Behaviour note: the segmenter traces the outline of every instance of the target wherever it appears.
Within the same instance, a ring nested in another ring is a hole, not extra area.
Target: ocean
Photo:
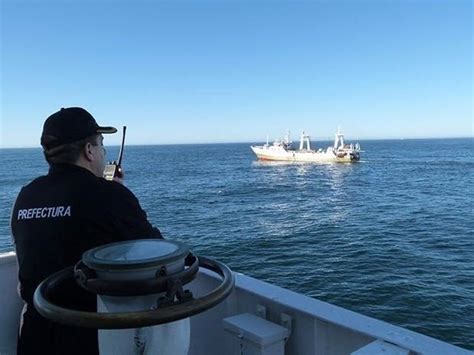
[[[474,349],[474,139],[384,140],[360,141],[363,151],[361,161],[355,164],[273,163],[257,161],[247,144],[126,146],[123,165],[126,176],[126,185],[135,193],[151,222],[161,230],[165,238],[180,240],[190,245],[195,254],[215,258],[225,263],[234,270],[315,298],[437,338],[468,349]],[[11,207],[20,188],[34,178],[47,172],[41,149],[0,149],[0,252],[12,250],[9,222]],[[108,158],[115,159],[119,147],[109,147]],[[318,142],[317,147],[329,145]]]

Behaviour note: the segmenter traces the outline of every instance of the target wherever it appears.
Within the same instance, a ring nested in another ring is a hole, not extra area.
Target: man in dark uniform
[[[133,193],[117,181],[104,180],[105,153],[102,134],[115,133],[116,129],[112,127],[100,127],[90,113],[81,108],[64,108],[48,117],[44,124],[41,141],[45,157],[50,166],[48,174],[38,178],[22,188],[13,208],[11,223],[12,233],[16,249],[19,268],[20,294],[25,303],[23,310],[18,342],[18,354],[98,354],[97,330],[62,325],[43,318],[34,307],[32,299],[35,290],[39,283],[53,273],[76,263],[86,250],[108,243],[132,239],[151,238],[161,238],[160,231],[151,225]],[[96,311],[96,297],[79,288],[72,280],[56,298],[56,302],[76,309]]]

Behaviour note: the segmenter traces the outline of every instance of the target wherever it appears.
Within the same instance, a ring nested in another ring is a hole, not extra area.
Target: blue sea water
[[[216,258],[226,263],[234,270],[331,303],[426,334],[469,349],[474,349],[474,139],[366,141],[361,143],[364,152],[360,164],[314,164],[257,162],[247,144],[139,146],[126,147],[123,165],[126,173],[126,185],[136,194],[152,223],[160,228],[165,237],[187,242],[196,254]],[[12,250],[9,223],[11,207],[21,186],[48,170],[40,149],[2,149],[0,155],[0,252]],[[118,147],[111,147],[108,155],[112,159],[116,156]]]

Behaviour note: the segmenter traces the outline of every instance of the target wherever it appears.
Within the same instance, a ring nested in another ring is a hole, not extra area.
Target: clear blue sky
[[[267,134],[275,139],[290,129],[295,140],[303,128],[315,139],[331,139],[339,124],[348,139],[473,136],[472,7],[471,1],[249,1],[41,1],[1,0],[1,121],[0,147],[39,146],[39,138],[44,118],[61,107],[82,106],[89,110],[101,124],[127,125],[129,144],[205,143],[210,142],[262,142]],[[116,135],[106,140],[107,144],[119,144],[120,136]]]

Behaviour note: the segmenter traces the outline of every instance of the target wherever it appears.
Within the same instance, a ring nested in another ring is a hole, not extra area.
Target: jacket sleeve
[[[152,226],[148,220],[145,212],[141,207],[138,200],[130,190],[124,186],[116,182],[112,182],[104,181],[102,201],[99,205],[102,205],[98,213],[102,213],[103,217],[99,219],[101,225],[99,227],[115,241],[127,240],[134,239],[163,238],[158,228]]]

